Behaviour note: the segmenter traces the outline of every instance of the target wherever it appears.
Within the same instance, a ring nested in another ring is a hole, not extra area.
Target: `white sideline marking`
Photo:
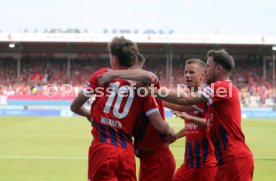
[[[26,156],[10,155],[0,155],[0,159],[37,159],[60,160],[87,160],[87,157],[71,157],[55,156]],[[276,160],[276,157],[254,157],[254,160]],[[175,157],[175,160],[184,160],[184,157]]]
[[[54,156],[25,156],[9,155],[0,155],[0,159],[42,159],[57,160],[85,160],[88,158],[86,157],[70,157]]]

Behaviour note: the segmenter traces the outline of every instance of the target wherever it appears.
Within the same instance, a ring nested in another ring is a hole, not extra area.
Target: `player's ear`
[[[117,64],[117,60],[116,56],[111,56],[110,59],[110,63],[112,67],[116,67]]]
[[[217,72],[221,72],[223,69],[224,68],[220,65],[217,65],[216,68]]]
[[[201,78],[200,78],[202,82],[205,78],[205,72],[204,70],[201,74]]]
[[[206,73],[206,69],[204,68],[205,69],[201,69],[201,78],[200,76],[201,80],[201,81],[205,79]]]

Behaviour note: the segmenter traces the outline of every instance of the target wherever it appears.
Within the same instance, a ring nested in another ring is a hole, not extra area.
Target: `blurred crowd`
[[[43,89],[45,85],[52,84],[60,87],[63,84],[69,84],[76,88],[84,87],[86,81],[88,81],[91,74],[96,70],[104,66],[109,67],[109,61],[108,56],[104,57],[87,58],[77,59],[71,59],[69,67],[67,58],[32,58],[28,57],[20,59],[20,67],[18,70],[18,63],[16,59],[0,58],[0,65],[1,69],[0,74],[0,95],[39,95],[43,93]],[[236,61],[236,67],[232,75],[231,80],[237,85],[240,90],[241,103],[245,106],[250,105],[252,101],[251,97],[257,97],[258,106],[266,106],[266,99],[275,98],[275,87],[272,86],[272,71],[271,66],[267,66],[266,77],[263,76],[263,63],[260,61],[252,61],[248,60],[240,61]],[[154,72],[158,77],[162,86],[167,87],[174,88],[174,85],[179,84],[184,82],[184,75],[185,59],[174,59],[171,65],[171,70],[167,65],[166,56],[148,57],[146,55],[146,62],[144,66],[144,69]]]

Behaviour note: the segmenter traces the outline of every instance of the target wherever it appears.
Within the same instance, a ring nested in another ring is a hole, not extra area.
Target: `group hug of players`
[[[145,60],[135,43],[123,37],[115,37],[108,45],[111,69],[103,68],[93,73],[89,79],[89,83],[79,94],[71,104],[71,110],[76,113],[87,118],[91,122],[93,139],[89,149],[88,164],[88,181],[131,181],[136,180],[136,173],[135,154],[140,160],[139,181],[195,181],[200,180],[205,181],[209,180],[224,181],[250,181],[253,177],[254,163],[252,154],[246,143],[241,127],[241,111],[238,90],[231,82],[229,78],[235,63],[233,58],[224,50],[208,50],[206,63],[199,59],[187,59],[184,72],[186,86],[188,90],[180,94],[178,92],[161,89],[158,79],[153,73],[142,69]],[[186,137],[184,162],[175,172],[176,166],[174,157],[169,148],[169,144],[184,136]],[[175,114],[184,119],[185,127],[177,133],[165,122],[164,107],[170,108]],[[92,94],[95,98],[89,111],[82,106],[89,99]],[[137,91],[143,87],[143,91]]]

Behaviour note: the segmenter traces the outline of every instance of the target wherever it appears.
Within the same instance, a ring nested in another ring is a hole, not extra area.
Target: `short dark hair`
[[[224,49],[219,49],[221,50],[211,50],[207,52],[207,56],[210,57],[212,57],[214,62],[217,64],[221,65],[223,68],[229,72],[231,72],[235,66],[235,62],[232,56]]]
[[[191,64],[197,64],[201,66],[203,68],[205,68],[205,64],[206,66],[205,62],[204,62],[201,60],[196,58],[193,58],[186,60],[186,65]]]
[[[137,62],[139,66],[143,66],[144,62],[145,64],[145,59],[143,55],[144,54],[138,53],[138,57]]]
[[[130,67],[134,65],[136,62],[136,61],[138,54],[138,48],[137,44],[129,40],[122,36],[120,37],[114,37],[112,41],[108,44],[108,50],[113,56],[117,56],[119,60],[119,64],[122,66],[126,67]]]

